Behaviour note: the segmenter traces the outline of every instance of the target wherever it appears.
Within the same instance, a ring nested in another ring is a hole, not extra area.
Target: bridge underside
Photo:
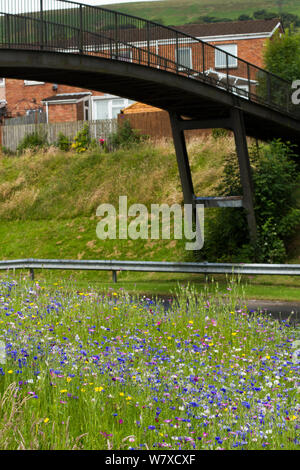
[[[246,135],[266,141],[277,137],[300,146],[300,121],[273,110],[227,92],[196,79],[192,80],[180,75],[122,61],[104,59],[99,57],[62,53],[7,49],[0,51],[0,73],[2,77],[37,80],[55,83],[66,84],[113,94],[152,105],[176,114],[190,118],[208,122],[213,119],[228,117],[233,108],[243,111]]]

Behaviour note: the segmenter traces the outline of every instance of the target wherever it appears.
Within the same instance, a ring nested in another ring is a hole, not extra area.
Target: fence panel
[[[82,121],[55,123],[51,123],[12,125],[1,126],[2,146],[14,152],[16,151],[19,144],[26,135],[38,132],[47,136],[48,145],[54,145],[58,139],[59,133],[62,133],[72,140],[81,128],[88,122],[91,138],[99,140],[101,138],[107,140],[110,134],[116,132],[117,128],[117,119],[112,119],[108,120]]]

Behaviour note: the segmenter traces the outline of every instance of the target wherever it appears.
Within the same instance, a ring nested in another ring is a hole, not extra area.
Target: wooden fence
[[[46,136],[49,144],[56,144],[60,132],[72,140],[81,128],[88,122],[91,138],[96,140],[103,139],[107,140],[108,136],[112,133],[116,132],[117,128],[117,119],[111,119],[109,120],[85,121],[66,122],[60,123],[34,124],[7,126],[1,126],[1,136],[0,141],[2,146],[12,151],[16,151],[19,144],[26,135],[38,132]]]
[[[132,128],[138,130],[141,134],[149,136],[153,140],[158,140],[166,138],[172,138],[172,131],[168,112],[164,111],[138,112],[133,112],[127,113],[126,110],[124,112],[118,115],[118,120],[120,124],[126,119],[131,123]],[[186,131],[186,138],[189,139],[195,137],[211,134],[211,130],[204,129],[198,129],[196,130],[192,130]]]

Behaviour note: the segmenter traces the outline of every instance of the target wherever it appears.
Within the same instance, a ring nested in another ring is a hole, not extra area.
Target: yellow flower
[[[49,420],[49,418],[45,418],[44,421],[44,423],[47,423]]]
[[[124,393],[122,392],[118,395],[123,396],[124,396]]]
[[[8,374],[12,374],[13,372],[13,370],[9,370],[8,373]]]
[[[234,336],[238,333],[234,332],[233,331],[232,336]]]
[[[69,377],[67,377],[66,381],[67,379],[67,382],[70,382],[72,379]]]
[[[101,392],[103,389],[103,387],[99,386],[101,387],[96,387],[94,388],[95,392]]]
[[[125,400],[131,400],[133,398],[129,396],[125,398],[127,399]]]
[[[64,390],[60,390],[60,393],[67,393],[67,389],[62,389]]]

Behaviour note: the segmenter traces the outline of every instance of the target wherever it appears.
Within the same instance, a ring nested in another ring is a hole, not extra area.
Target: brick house
[[[117,117],[121,110],[134,103],[130,100],[108,94],[57,84],[7,78],[0,80],[0,116],[5,112],[7,118],[11,117],[22,116],[42,110],[46,112],[48,122],[61,122],[81,120],[111,119]],[[202,24],[190,24],[176,27],[177,30],[218,47],[215,51],[213,48],[205,59],[205,73],[222,81],[222,76],[226,63],[226,57],[222,51],[227,52],[259,67],[263,67],[263,50],[266,43],[276,32],[283,33],[283,28],[279,18],[270,20],[257,20]],[[160,36],[150,43],[151,50],[160,56],[165,54],[172,60],[177,60],[184,67],[191,68],[204,59],[201,55],[201,44],[191,41],[187,41],[176,50],[174,38],[170,37],[170,30],[160,28]],[[230,75],[232,80],[239,80],[239,88],[249,92],[249,82],[243,77],[246,77],[245,71],[241,70],[242,64],[233,57],[229,57],[228,65],[232,71]],[[127,61],[133,61],[132,51],[121,47],[119,53]],[[122,30],[122,40],[126,43],[126,35],[134,45],[134,30]],[[168,39],[163,35],[168,34]],[[147,111],[151,110],[147,106]]]

